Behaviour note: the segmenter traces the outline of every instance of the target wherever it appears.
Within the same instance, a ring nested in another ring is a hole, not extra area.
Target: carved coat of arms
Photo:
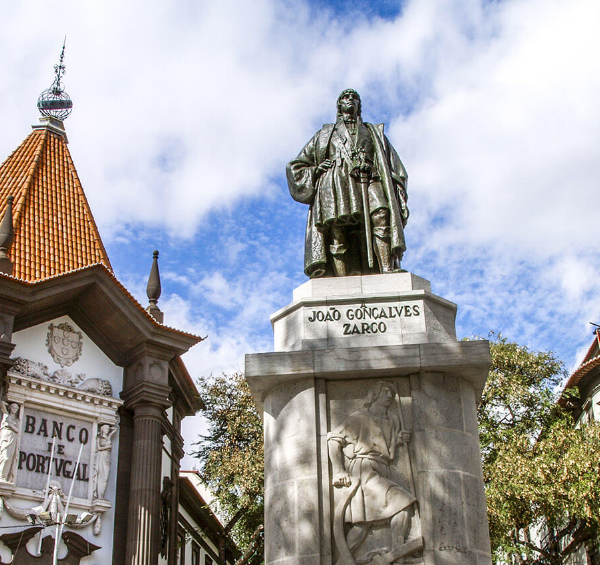
[[[62,367],[71,365],[80,358],[82,350],[82,333],[74,330],[68,323],[62,323],[58,325],[50,324],[46,343],[48,350],[54,361]]]

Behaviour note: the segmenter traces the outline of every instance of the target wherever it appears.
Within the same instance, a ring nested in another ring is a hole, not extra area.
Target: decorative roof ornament
[[[149,305],[146,310],[160,323],[164,323],[164,314],[157,305],[158,300],[161,294],[161,284],[158,263],[159,252],[156,249],[153,253],[153,260],[147,287],[147,294],[149,301]]]
[[[13,264],[8,255],[14,240],[14,234],[12,208],[14,198],[11,194],[7,199],[7,208],[0,224],[0,272],[5,274],[12,275],[13,269]]]
[[[66,35],[61,52],[59,64],[54,66],[55,72],[55,78],[50,88],[43,91],[38,98],[37,107],[41,114],[46,117],[53,117],[62,121],[66,119],[70,114],[72,110],[73,104],[69,96],[64,90],[61,80],[67,70],[63,62],[64,58],[66,39]]]

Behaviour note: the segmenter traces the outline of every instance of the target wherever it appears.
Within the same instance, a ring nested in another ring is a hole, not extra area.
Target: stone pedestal
[[[487,341],[456,342],[454,326],[456,305],[432,294],[429,282],[409,273],[311,280],[295,290],[293,303],[272,316],[276,352],[246,356],[246,377],[265,419],[265,563],[283,565],[359,565],[389,563],[490,565],[491,560],[475,409],[491,363]],[[343,461],[342,475],[336,467],[336,456]]]

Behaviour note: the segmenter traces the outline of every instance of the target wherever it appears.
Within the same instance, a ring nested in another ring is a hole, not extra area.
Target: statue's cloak
[[[325,124],[304,147],[297,157],[286,166],[288,184],[291,195],[296,201],[310,205],[306,226],[304,271],[309,278],[317,269],[325,270],[328,261],[327,252],[326,230],[320,220],[321,213],[318,208],[321,198],[315,198],[319,192],[340,192],[339,188],[332,188],[334,174],[346,175],[346,179],[341,184],[346,184],[341,200],[350,216],[359,218],[360,225],[364,224],[364,214],[357,180],[351,176],[346,165],[346,173],[329,170],[326,174],[317,175],[317,168],[325,159],[332,159],[333,155],[347,155],[346,140],[339,134],[335,124]],[[407,173],[398,155],[384,134],[384,124],[376,124],[364,123],[371,135],[374,147],[375,163],[388,205],[390,216],[390,243],[392,252],[401,257],[406,248],[404,230],[408,215],[406,186],[407,182]]]

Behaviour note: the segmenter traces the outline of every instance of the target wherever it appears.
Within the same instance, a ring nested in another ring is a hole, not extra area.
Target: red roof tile
[[[584,376],[594,368],[600,366],[600,336],[597,332],[593,341],[581,364],[572,374],[569,378],[563,389],[563,391],[570,388],[576,387]],[[562,404],[566,401],[564,395],[559,399],[559,403]]]
[[[111,266],[68,148],[66,136],[62,132],[62,123],[52,119],[41,126],[37,126],[13,153],[0,165],[0,218],[6,209],[8,195],[14,196],[13,219],[15,236],[13,245],[9,255],[13,263],[13,276],[19,279],[32,282],[78,269],[90,265],[101,263],[111,270]]]

